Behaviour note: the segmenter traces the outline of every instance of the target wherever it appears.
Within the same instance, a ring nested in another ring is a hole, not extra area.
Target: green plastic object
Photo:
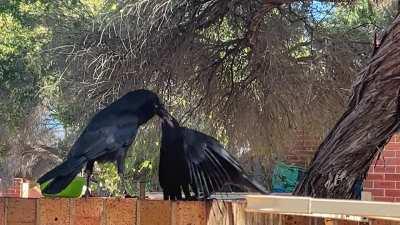
[[[279,192],[288,193],[293,192],[297,184],[301,174],[303,172],[303,168],[297,166],[289,165],[286,164],[282,162],[277,162],[275,166],[273,171],[272,182],[272,186],[273,192]]]
[[[43,183],[40,187],[41,190],[43,195],[47,197],[52,197],[71,198],[78,198],[85,194],[86,188],[87,188],[85,184],[86,182],[85,178],[81,177],[76,177],[66,188],[59,193],[57,194],[47,194],[43,193],[43,189],[47,186],[50,181]]]

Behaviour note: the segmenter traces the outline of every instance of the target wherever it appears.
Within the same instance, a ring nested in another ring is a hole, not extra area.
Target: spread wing
[[[191,186],[196,195],[205,198],[219,190],[224,186],[228,184],[232,184],[249,188],[266,194],[265,188],[248,178],[243,169],[235,158],[227,152],[224,148],[216,139],[197,131],[186,128],[181,128],[182,130],[184,150],[185,158],[189,168],[190,172]]]

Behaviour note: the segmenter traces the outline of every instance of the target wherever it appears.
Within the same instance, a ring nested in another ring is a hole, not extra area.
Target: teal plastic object
[[[85,178],[81,177],[76,177],[66,188],[59,193],[57,194],[47,194],[43,193],[43,189],[47,186],[50,181],[43,183],[40,187],[41,190],[43,195],[47,197],[52,197],[71,198],[78,198],[85,194],[86,188],[86,182]]]
[[[297,184],[300,177],[300,174],[304,171],[303,168],[297,166],[289,165],[286,164],[282,162],[277,162],[275,166],[273,171],[272,182],[272,191],[274,192],[287,193],[293,192]]]

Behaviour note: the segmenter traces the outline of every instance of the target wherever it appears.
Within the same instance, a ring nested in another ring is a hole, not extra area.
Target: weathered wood
[[[6,225],[5,222],[5,200],[4,198],[0,198],[0,225]]]
[[[99,198],[90,198],[86,199],[84,198],[80,198],[82,199],[77,199],[73,201],[74,205],[74,208],[75,212],[71,214],[71,220],[76,222],[75,223],[75,224],[96,225],[102,225],[102,219],[104,207],[103,203],[103,199]]]
[[[126,199],[116,199],[109,198],[105,200],[105,211],[104,209],[105,217],[105,224],[108,225],[136,225],[137,223],[137,200],[132,198]]]
[[[171,219],[172,206],[171,201],[148,200],[139,200],[137,205],[138,209],[138,217],[137,224],[140,225],[172,225],[172,217]]]
[[[354,186],[357,180],[361,180],[365,177],[372,162],[394,133],[400,128],[400,106],[399,102],[400,80],[400,15],[398,15],[391,26],[383,36],[379,47],[366,67],[359,75],[352,88],[353,92],[347,109],[319,147],[308,171],[296,188],[295,195],[325,198],[347,199],[355,198]]]
[[[6,210],[7,214],[6,215],[6,225],[35,225],[36,221],[36,200],[27,199],[13,198],[6,198],[5,201],[7,209]]]
[[[177,225],[206,225],[206,204],[203,202],[195,201],[185,202],[181,201],[177,201],[172,203],[172,224]]]
[[[46,198],[38,200],[34,199],[0,198],[0,210],[3,204],[3,212],[7,213],[2,217],[0,217],[1,225],[76,225],[80,224],[89,225],[156,225],[160,224],[165,225],[368,225],[365,223],[334,219],[323,219],[301,215],[272,214],[268,213],[246,212],[246,201],[224,201],[218,200],[202,202],[180,201],[139,200],[135,199],[101,198],[77,199],[61,199],[57,198],[51,199]],[[369,220],[371,225],[400,225],[400,222],[373,219]]]
[[[69,199],[55,198],[44,198],[38,200],[38,209],[37,225],[70,225],[75,224],[71,220],[71,209],[73,216],[77,211],[73,211],[71,207],[71,201],[73,201]],[[29,202],[33,200],[28,199]]]

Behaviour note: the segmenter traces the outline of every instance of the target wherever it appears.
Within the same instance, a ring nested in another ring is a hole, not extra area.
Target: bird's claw
[[[94,197],[93,196],[90,190],[87,189],[85,192],[84,196],[86,199],[90,197]]]
[[[132,198],[134,197],[128,194],[125,194],[125,198]]]
[[[194,196],[188,196],[190,197],[186,197],[182,200],[187,201],[195,201],[198,199]]]

